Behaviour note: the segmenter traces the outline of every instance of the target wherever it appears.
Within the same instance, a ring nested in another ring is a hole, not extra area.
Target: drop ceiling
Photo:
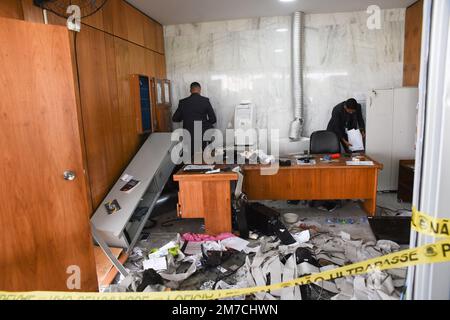
[[[298,10],[308,13],[325,13],[359,11],[365,11],[371,5],[378,5],[383,9],[400,8],[404,8],[416,2],[416,0],[295,0],[291,2],[281,2],[278,0],[126,0],[130,3],[154,19],[165,25],[227,20],[268,16],[289,15]]]

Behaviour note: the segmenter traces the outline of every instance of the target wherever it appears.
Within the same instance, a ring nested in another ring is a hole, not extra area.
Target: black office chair
[[[341,147],[340,142],[338,136],[334,132],[328,131],[318,131],[311,134],[310,147],[310,154],[314,155],[323,154],[334,154],[341,153]],[[342,201],[311,201],[309,206],[316,207],[322,207],[331,212],[338,208],[343,206]]]
[[[328,131],[318,131],[311,134],[310,147],[310,154],[314,155],[321,154],[334,154],[341,153],[341,149],[340,142],[338,136],[334,132]]]

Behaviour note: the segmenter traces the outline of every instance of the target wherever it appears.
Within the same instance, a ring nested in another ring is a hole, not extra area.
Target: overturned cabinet
[[[152,213],[154,207],[175,167],[175,163],[172,160],[172,150],[176,142],[171,142],[171,133],[154,133],[148,139],[122,175],[122,177],[112,189],[95,213],[91,220],[100,237],[110,246],[123,248],[128,250],[132,249],[139,239],[140,235]],[[130,180],[134,180],[137,184],[133,189],[126,191],[126,187]],[[107,204],[113,204],[114,210]]]

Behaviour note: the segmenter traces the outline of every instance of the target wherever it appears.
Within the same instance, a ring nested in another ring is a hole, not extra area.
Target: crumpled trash
[[[384,254],[389,254],[400,250],[400,245],[392,241],[385,240],[381,240],[377,242],[376,247],[380,249],[381,249]]]
[[[208,281],[202,284],[202,287],[201,285],[200,290],[205,291],[209,291],[214,290],[215,281],[211,280],[209,281]]]
[[[203,235],[201,234],[187,233],[182,235],[182,239],[185,241],[194,242],[217,241],[221,241],[230,238],[236,237],[236,236],[230,233],[224,233],[217,236]]]
[[[149,286],[160,285],[164,285],[164,283],[163,279],[155,270],[151,269],[144,271],[142,283],[137,287],[137,292],[144,292],[145,289]]]
[[[122,277],[120,282],[105,289],[105,292],[127,292],[134,291],[155,292],[170,289],[191,288],[192,284],[199,290],[213,290],[245,288],[283,282],[298,278],[305,274],[311,274],[333,269],[351,263],[355,263],[401,250],[400,246],[392,241],[366,241],[354,239],[347,233],[322,232],[315,234],[313,229],[304,230],[304,243],[297,242],[291,245],[284,245],[275,237],[263,237],[257,240],[252,240],[242,253],[228,249],[219,241],[201,241],[202,251],[189,256],[184,255],[179,249],[184,241],[179,237],[152,253],[147,244],[143,243],[133,250],[125,269],[131,273],[127,278]],[[406,269],[395,269],[384,271],[373,269],[367,274],[320,282],[309,286],[286,288],[272,292],[264,292],[251,295],[255,300],[312,299],[357,300],[399,300],[406,281]],[[164,272],[149,270],[144,272],[142,261],[149,256],[162,256],[167,260],[168,270]],[[233,258],[233,252],[244,256],[246,263],[242,267],[242,256],[239,263],[232,259],[222,259],[230,253]],[[219,259],[213,263],[205,264],[205,253],[207,258],[216,255]],[[243,300],[247,297],[238,297],[231,300]],[[306,239],[306,232],[310,233],[310,238]],[[208,274],[208,277],[202,278],[202,274]]]

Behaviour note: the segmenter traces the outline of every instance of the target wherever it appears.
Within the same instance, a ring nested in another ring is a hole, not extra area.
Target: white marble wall
[[[181,99],[188,95],[189,84],[195,80],[203,84],[203,94],[210,98],[218,116],[218,128],[225,129],[233,122],[234,107],[242,100],[251,100],[257,107],[258,128],[280,129],[280,137],[287,137],[289,125],[292,119],[291,64],[291,18],[289,16],[169,26],[165,27],[166,56],[169,79],[173,81],[173,97],[175,104]],[[405,9],[383,11],[382,30],[370,31],[366,25],[366,12],[350,13],[306,15],[305,97],[306,137],[316,130],[325,129],[333,106],[347,98],[374,88],[399,87],[402,83],[404,28]]]

